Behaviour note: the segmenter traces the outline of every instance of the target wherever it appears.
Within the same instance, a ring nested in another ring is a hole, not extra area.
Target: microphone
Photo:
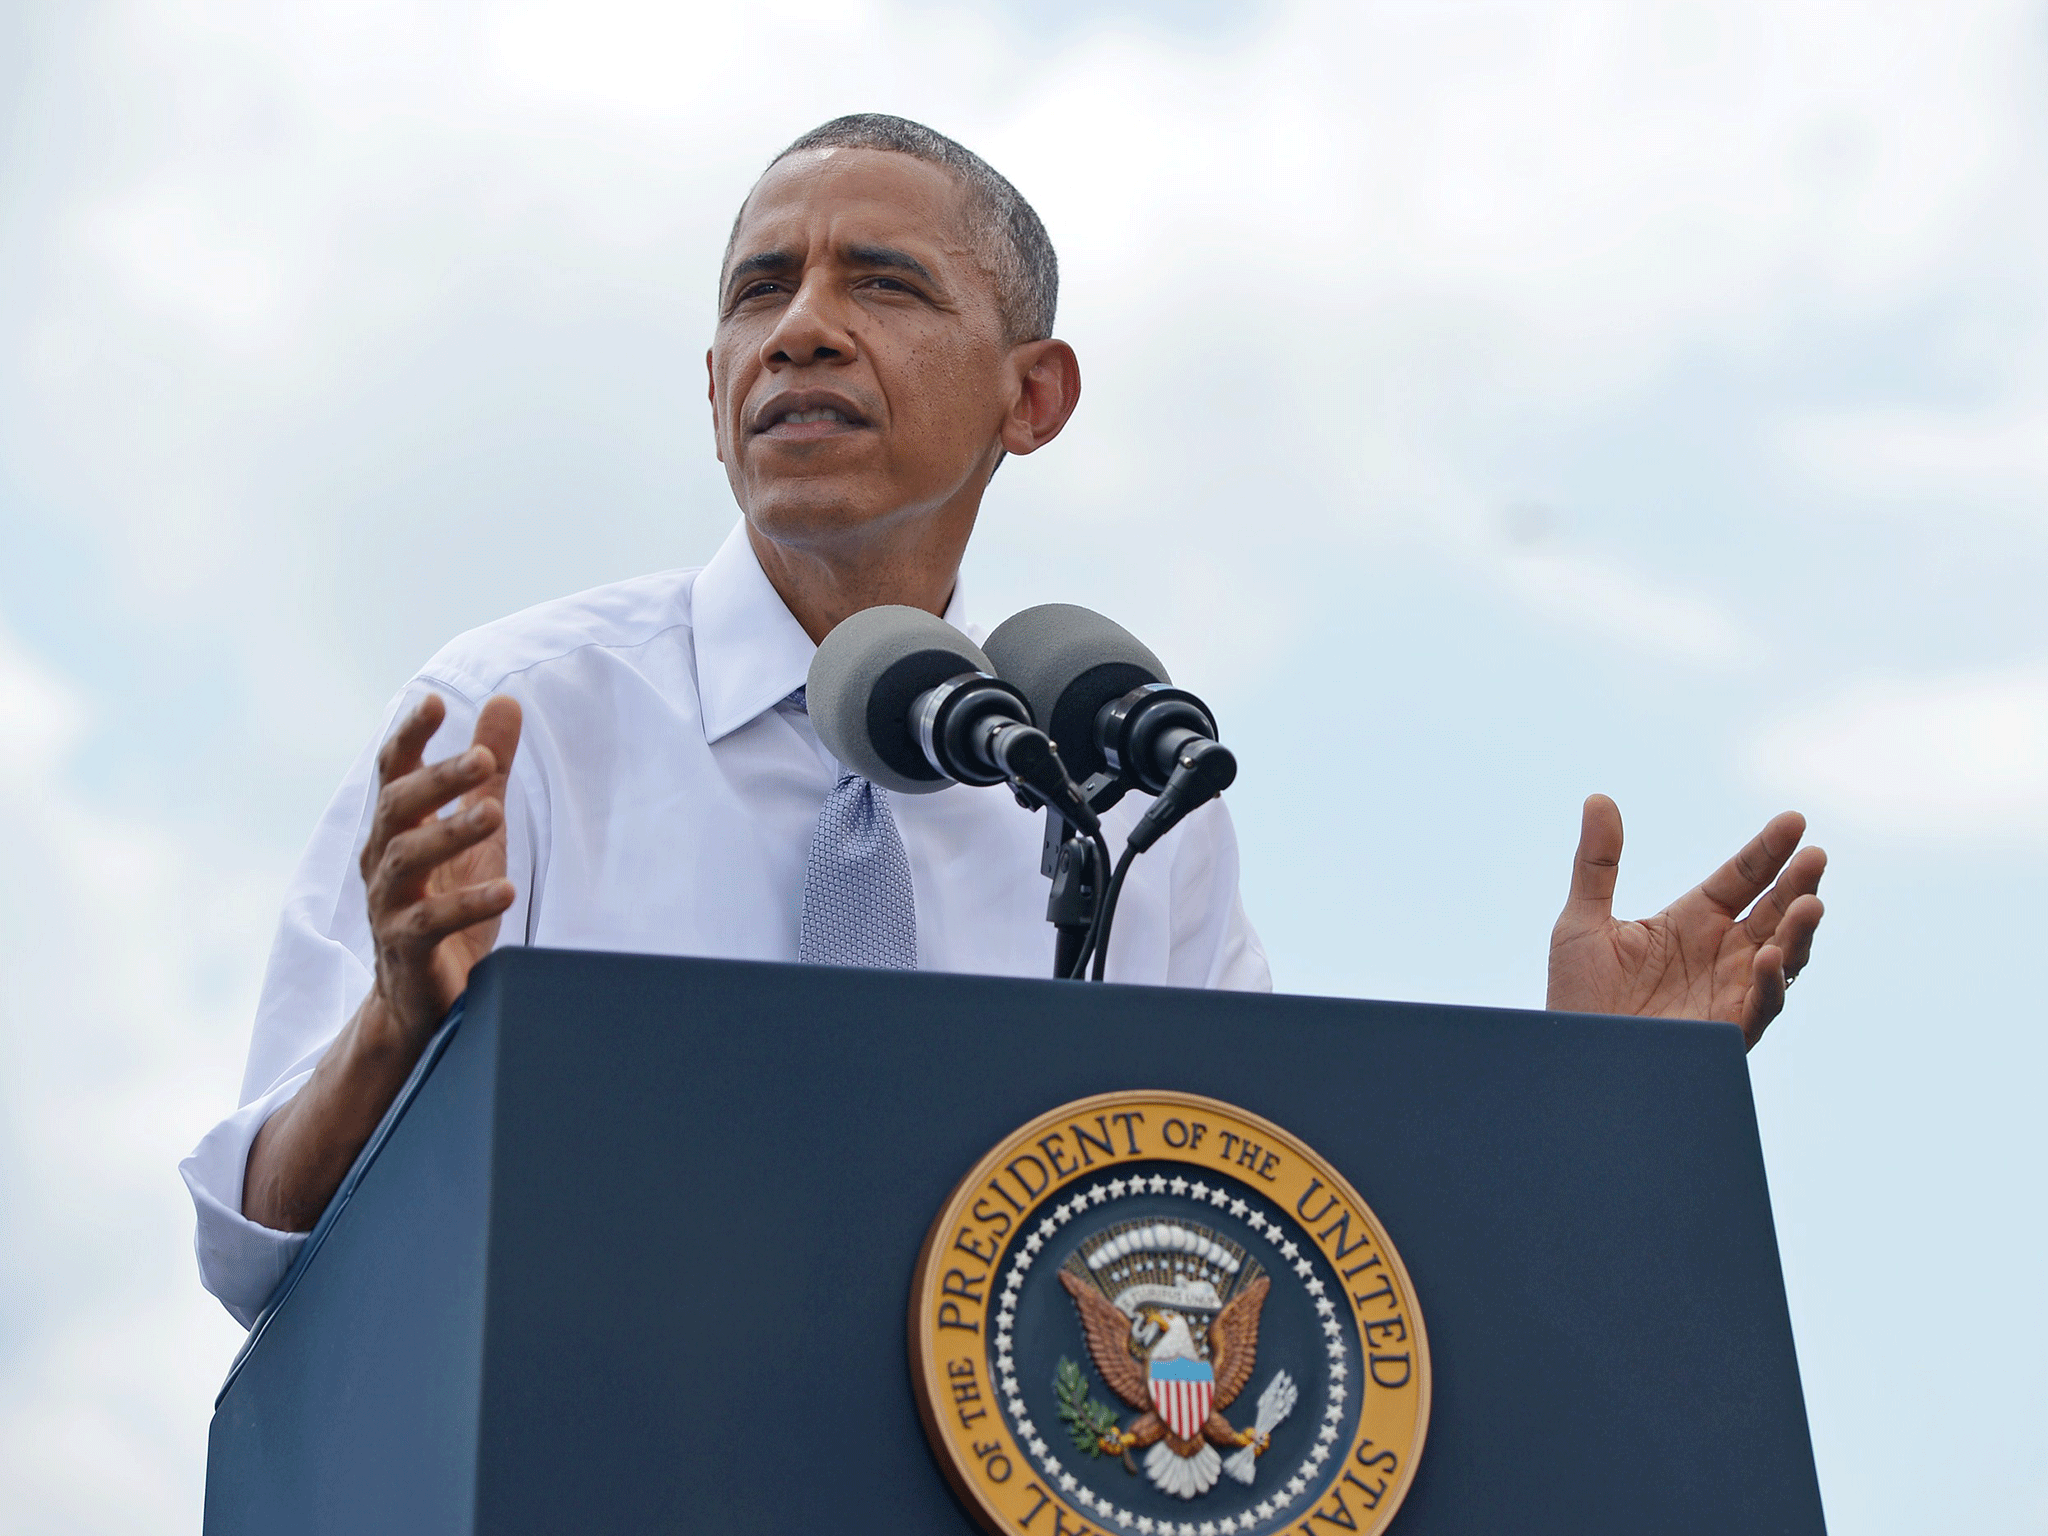
[[[987,654],[997,674],[1018,686],[1076,777],[1084,780],[1108,769],[1106,754],[1094,728],[1101,709],[1139,687],[1169,682],[1164,664],[1132,634],[1104,616],[1072,604],[1046,604],[1024,610],[1005,621],[988,637]]]
[[[996,676],[989,658],[956,628],[920,609],[890,605],[859,611],[834,628],[818,649],[807,675],[807,708],[820,739],[840,762],[882,787],[907,794],[931,793],[955,782],[984,786],[1008,782],[1026,806],[1047,806],[1091,834],[1099,830],[1099,818],[1073,783],[1052,740],[1034,725],[1031,707],[1020,689]]]
[[[1221,794],[1236,778],[1237,764],[1234,754],[1215,740],[1216,726],[1199,701],[1189,694],[1160,685],[1146,685],[1104,709],[1105,733],[1125,743],[1121,756],[1130,762],[1133,776],[1157,797],[1128,834],[1126,848],[1139,853],[1151,847],[1187,814]],[[1107,754],[1111,763],[1119,763],[1120,752],[1110,747]]]
[[[1237,773],[1234,755],[1220,744],[1213,714],[1192,692],[1172,686],[1163,664],[1134,635],[1103,615],[1074,605],[1046,603],[1006,619],[988,638],[986,653],[998,675],[1016,685],[1053,738],[1071,772],[1088,777],[1091,803],[1104,810],[1131,784],[1159,798],[1139,824],[1145,835],[1135,845],[1142,851],[1190,811],[1227,788]]]

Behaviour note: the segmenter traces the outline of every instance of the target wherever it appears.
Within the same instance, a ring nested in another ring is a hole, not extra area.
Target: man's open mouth
[[[829,403],[799,396],[783,403],[772,403],[756,418],[755,433],[799,436],[822,436],[837,429],[866,426],[866,421],[846,402]]]

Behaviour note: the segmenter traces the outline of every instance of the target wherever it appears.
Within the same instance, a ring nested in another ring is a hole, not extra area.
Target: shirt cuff
[[[195,1249],[202,1283],[245,1328],[252,1325],[309,1234],[275,1231],[250,1220],[240,1213],[248,1154],[259,1129],[311,1076],[310,1070],[290,1078],[215,1126],[178,1168],[193,1199],[196,1213]]]

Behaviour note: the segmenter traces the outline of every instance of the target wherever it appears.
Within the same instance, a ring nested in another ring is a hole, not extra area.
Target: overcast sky
[[[1823,1486],[1835,1532],[2048,1531],[2041,955],[2048,859],[2048,7],[1991,0],[1000,4],[788,0],[774,7],[430,0],[17,0],[0,14],[0,1475],[10,1530],[133,1533],[196,1529],[210,1399],[241,1333],[197,1287],[176,1160],[231,1103],[283,877],[331,788],[408,672],[458,630],[583,585],[706,559],[736,515],[711,449],[701,370],[723,233],[754,174],[796,132],[846,110],[900,111],[962,139],[1004,170],[1043,213],[1064,263],[1060,333],[1080,349],[1087,395],[1060,442],[997,477],[965,578],[977,619],[1064,599],[1120,616],[1215,705],[1238,752],[1247,900],[1285,990],[1532,1006],[1585,792],[1614,793],[1629,822],[1622,905],[1662,906],[1788,803],[1805,809],[1834,859],[1820,953],[1752,1064]]]

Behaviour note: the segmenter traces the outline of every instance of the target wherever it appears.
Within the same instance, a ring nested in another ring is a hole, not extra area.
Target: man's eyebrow
[[[869,245],[856,245],[846,248],[845,257],[850,264],[865,267],[905,271],[914,275],[935,288],[942,286],[934,274],[921,262],[906,252],[892,248]]]
[[[728,289],[739,280],[757,275],[785,271],[795,264],[795,258],[791,252],[780,250],[773,250],[748,256],[736,263],[727,274],[726,285]]]

